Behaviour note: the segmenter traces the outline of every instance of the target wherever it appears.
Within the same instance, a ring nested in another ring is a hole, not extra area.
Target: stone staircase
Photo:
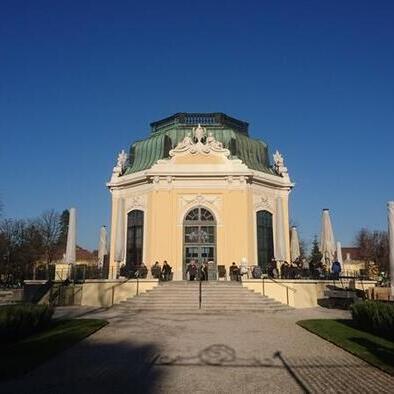
[[[210,281],[208,282],[202,282],[202,293],[201,312],[209,312],[213,313],[237,311],[274,312],[293,310],[293,308],[265,296],[259,294],[242,286],[239,282],[224,282]],[[191,313],[200,312],[199,307],[199,282],[178,281],[161,283],[156,287],[138,296],[126,300],[117,305],[116,308],[122,310],[130,312],[149,311],[159,311],[167,313]]]
[[[13,303],[13,292],[11,291],[0,291],[0,305],[5,305]]]

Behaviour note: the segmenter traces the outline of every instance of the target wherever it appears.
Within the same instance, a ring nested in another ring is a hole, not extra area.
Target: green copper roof
[[[146,139],[134,143],[130,149],[129,165],[124,174],[129,174],[150,168],[153,165],[160,159],[168,158],[170,150],[183,140],[187,133],[189,132],[200,123],[208,132],[212,132],[215,138],[219,141],[223,143],[224,147],[230,150],[231,154],[230,158],[237,158],[241,160],[251,169],[257,170],[273,174],[275,174],[271,167],[269,162],[267,145],[263,141],[250,138],[248,135],[248,123],[230,117],[221,113],[179,113],[172,116],[156,122],[151,123],[151,135]]]

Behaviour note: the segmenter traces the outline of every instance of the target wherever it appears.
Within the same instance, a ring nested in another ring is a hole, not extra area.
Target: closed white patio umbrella
[[[340,264],[341,265],[341,269],[343,269],[343,262],[342,251],[341,242],[337,241],[336,245],[337,255],[337,260]]]
[[[328,267],[330,270],[330,266],[334,258],[336,250],[336,246],[333,231],[329,213],[329,209],[323,209],[322,217],[322,221],[320,243],[320,251],[322,254],[322,262],[329,266]]]
[[[300,256],[300,252],[299,239],[297,229],[294,225],[291,229],[291,233],[290,250],[291,262],[293,262],[299,258]]]
[[[391,297],[394,297],[394,201],[389,201],[387,207],[388,205],[388,225],[389,247],[389,252],[390,272],[391,293]]]
[[[105,257],[108,253],[107,244],[107,234],[106,227],[101,225],[99,237],[98,254],[98,267],[101,268],[103,267]]]
[[[65,257],[65,262],[69,264],[75,264],[76,258],[76,209],[74,208],[70,208],[69,211],[69,220],[67,236],[66,252]]]

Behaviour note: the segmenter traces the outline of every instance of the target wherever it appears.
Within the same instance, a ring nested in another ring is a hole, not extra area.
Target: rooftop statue
[[[122,175],[127,165],[128,161],[128,155],[123,149],[118,155],[117,162],[116,166],[113,169],[113,174],[120,176]]]
[[[274,167],[276,172],[283,177],[286,176],[288,176],[288,170],[286,166],[284,164],[284,159],[282,153],[281,155],[277,149],[274,155],[273,154],[274,163]]]
[[[194,137],[197,139],[197,143],[200,142],[202,142],[203,137],[205,136],[206,132],[205,128],[204,128],[200,126],[202,125],[198,124],[197,128],[193,128]]]

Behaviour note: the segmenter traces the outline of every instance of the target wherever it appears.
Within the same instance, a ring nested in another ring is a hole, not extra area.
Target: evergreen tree
[[[309,259],[313,266],[316,266],[320,264],[322,257],[322,255],[319,249],[319,243],[317,239],[317,236],[315,236],[313,241],[311,254]]]
[[[60,234],[58,240],[58,244],[59,248],[65,249],[67,241],[67,237],[69,218],[69,210],[64,210],[60,216],[60,225],[61,229],[60,230]]]

